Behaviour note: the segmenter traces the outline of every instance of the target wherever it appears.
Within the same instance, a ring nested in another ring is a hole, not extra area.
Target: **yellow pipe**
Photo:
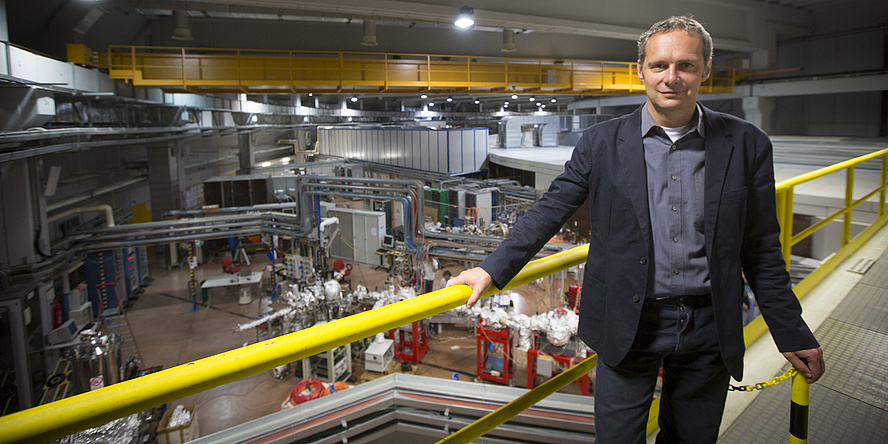
[[[521,396],[443,439],[438,443],[468,443],[479,438],[489,431],[493,429],[554,393],[560,389],[593,370],[597,362],[597,355],[593,355],[571,367]]]
[[[407,300],[199,360],[48,404],[0,417],[0,443],[46,442],[184,397],[253,375],[280,365],[308,357],[433,315],[464,304],[472,292],[468,286],[460,285],[432,292]],[[577,265],[585,262],[589,247],[585,245],[530,262],[505,289],[509,289],[540,278],[555,271]],[[484,297],[501,291],[493,288],[484,293]]]

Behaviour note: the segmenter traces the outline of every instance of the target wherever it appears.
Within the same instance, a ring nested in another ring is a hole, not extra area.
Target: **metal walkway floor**
[[[871,250],[861,256],[876,261],[856,283],[842,300],[814,332],[824,350],[826,371],[821,380],[810,387],[808,443],[888,443],[888,259],[886,227],[870,241]],[[766,444],[789,442],[790,384],[786,383],[762,391],[721,435],[720,443]],[[832,274],[845,273],[857,260],[855,255]],[[787,363],[774,377],[789,368]],[[747,356],[747,365],[753,365]]]

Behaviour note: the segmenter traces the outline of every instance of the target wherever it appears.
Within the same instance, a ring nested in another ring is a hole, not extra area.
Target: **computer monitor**
[[[390,248],[394,248],[395,244],[395,240],[393,236],[387,234],[383,236],[382,243],[382,247],[392,249]]]

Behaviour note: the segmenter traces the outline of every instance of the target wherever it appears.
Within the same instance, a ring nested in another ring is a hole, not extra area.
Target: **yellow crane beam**
[[[69,44],[68,61],[107,69],[112,78],[125,80],[137,86],[162,88],[166,92],[223,93],[453,93],[489,94],[520,93],[579,95],[630,94],[644,92],[644,87],[638,78],[635,63],[579,60],[509,58],[448,55],[296,51],[130,46],[110,46],[105,54],[78,44]],[[713,74],[701,89],[703,93],[731,93],[739,74],[733,67]]]

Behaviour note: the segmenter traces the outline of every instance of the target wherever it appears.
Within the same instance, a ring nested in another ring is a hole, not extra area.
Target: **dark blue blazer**
[[[618,365],[630,348],[637,331],[643,302],[652,278],[653,247],[641,129],[641,112],[640,108],[631,114],[595,125],[585,130],[562,174],[554,179],[545,195],[516,224],[500,247],[479,265],[491,275],[496,286],[502,289],[563,224],[588,197],[591,219],[590,249],[584,271],[578,336],[608,365]],[[706,141],[704,213],[705,249],[709,265],[710,279],[721,353],[731,375],[738,380],[742,378],[744,345],[742,325],[743,274],[747,278],[779,350],[785,352],[818,347],[817,341],[801,317],[801,307],[793,292],[781,251],[775,199],[775,185],[771,142],[765,133],[747,122],[732,116],[703,108]]]

